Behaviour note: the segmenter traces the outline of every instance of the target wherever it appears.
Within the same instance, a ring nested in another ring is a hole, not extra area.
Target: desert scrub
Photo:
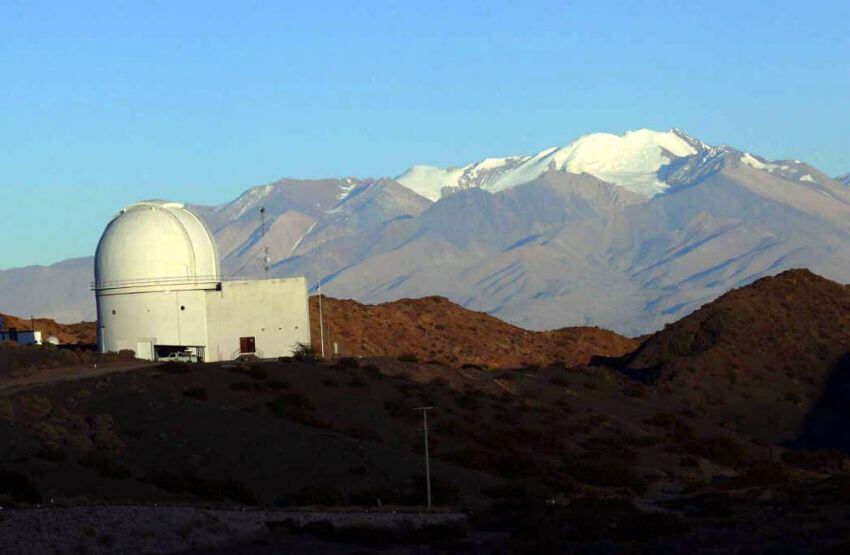
[[[190,398],[201,401],[208,401],[208,393],[205,387],[191,387],[183,390],[183,395]]]
[[[44,396],[40,395],[31,395],[20,398],[19,405],[22,411],[29,416],[37,418],[42,418],[47,416],[51,411],[53,406],[50,400]]]
[[[331,426],[317,414],[315,407],[309,399],[298,393],[289,393],[278,398],[266,404],[274,416],[300,424],[313,427],[326,429]]]
[[[12,403],[9,399],[4,397],[0,397],[0,420],[10,420],[14,418],[15,412],[14,407]]]
[[[80,458],[79,463],[96,471],[101,475],[105,477],[123,479],[131,476],[131,471],[113,456],[107,453],[95,450],[91,450]]]
[[[0,470],[0,503],[5,498],[9,499],[13,502],[32,504],[41,503],[42,497],[36,485],[30,480],[28,476],[20,472],[5,470]]]
[[[298,343],[293,350],[293,359],[300,361],[312,361],[317,359],[317,352],[315,348],[311,345],[303,343]]]

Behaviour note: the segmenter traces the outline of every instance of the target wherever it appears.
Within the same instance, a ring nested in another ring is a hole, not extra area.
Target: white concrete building
[[[33,330],[18,330],[12,329],[4,330],[0,329],[0,342],[7,341],[15,342],[22,345],[42,345],[43,343],[41,331]]]
[[[246,281],[222,281],[220,273],[220,263],[215,241],[203,222],[181,204],[162,201],[146,201],[127,206],[109,223],[98,244],[95,260],[95,282],[98,322],[98,341],[101,352],[132,350],[141,359],[164,358],[173,353],[189,351],[203,361],[233,360],[244,353],[266,358],[290,355],[299,343],[310,344],[307,282],[305,278],[273,279]]]

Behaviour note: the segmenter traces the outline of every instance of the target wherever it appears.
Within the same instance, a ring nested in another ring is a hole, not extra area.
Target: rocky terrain
[[[487,315],[467,315],[438,297],[371,307],[326,298],[331,326],[361,349],[384,350],[363,358],[313,359],[307,352],[294,359],[199,365],[165,364],[14,389],[0,387],[0,514],[0,529],[22,519],[8,506],[116,504],[262,508],[283,513],[262,516],[267,525],[231,535],[230,543],[210,540],[211,529],[187,530],[186,535],[226,553],[311,549],[323,552],[368,550],[392,552],[644,552],[839,552],[846,549],[850,522],[847,416],[850,290],[807,271],[790,271],[733,291],[628,349],[619,336],[609,335],[610,345],[552,352],[558,361],[506,363],[528,355],[527,343],[547,350],[548,335],[500,345],[495,332],[522,338],[510,325],[492,323]],[[284,513],[295,509],[373,511],[423,505],[421,406],[435,406],[429,416],[434,498],[441,510],[467,513],[465,525],[400,534],[383,526],[295,522]],[[380,341],[403,342],[391,329],[404,329],[433,340],[435,360],[406,352],[408,345],[381,346]],[[485,329],[505,366],[471,362],[478,328]],[[93,522],[90,536],[73,535],[89,551],[106,551],[119,540]],[[452,351],[432,318],[445,312],[446,338],[453,329],[469,351]],[[333,313],[345,305],[349,322]],[[180,533],[166,524],[159,534]]]
[[[600,328],[587,327],[569,328],[544,332],[535,332],[513,326],[485,313],[468,310],[442,297],[406,299],[375,305],[365,305],[352,300],[341,300],[323,296],[323,315],[326,351],[330,354],[336,342],[341,356],[411,356],[417,359],[455,366],[474,365],[492,368],[505,368],[533,365],[559,364],[570,366],[589,363],[594,356],[623,356],[638,347],[637,341]],[[314,347],[320,350],[318,296],[311,297],[311,335]]]
[[[33,328],[42,332],[43,341],[52,336],[56,337],[62,344],[79,344],[92,345],[97,342],[97,327],[95,322],[82,322],[74,324],[65,324],[59,323],[52,319],[42,318],[26,319],[9,315],[0,314],[6,328],[15,328],[19,330],[28,330]]]

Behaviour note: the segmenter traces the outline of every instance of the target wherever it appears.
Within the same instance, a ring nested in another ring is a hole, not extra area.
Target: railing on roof
[[[212,283],[221,281],[220,276],[208,275],[210,276],[187,276],[175,277],[149,278],[129,280],[117,280],[100,283],[94,282],[90,282],[90,290],[111,289],[133,287],[157,285],[170,285],[201,284]]]

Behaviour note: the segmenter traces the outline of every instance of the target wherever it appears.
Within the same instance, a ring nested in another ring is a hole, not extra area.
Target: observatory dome
[[[213,282],[220,280],[219,260],[216,243],[205,224],[182,204],[164,201],[146,201],[130,205],[121,210],[106,227],[97,248],[95,260],[95,288],[99,290],[160,285],[189,285]]]

